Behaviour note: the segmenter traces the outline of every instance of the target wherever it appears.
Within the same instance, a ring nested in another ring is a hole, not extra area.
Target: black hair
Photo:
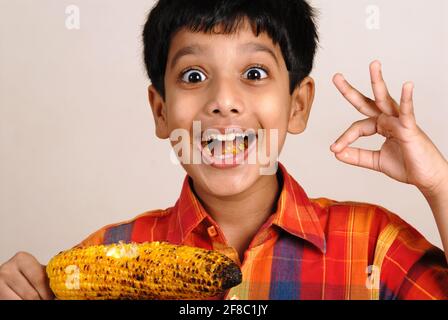
[[[306,0],[159,0],[149,13],[143,32],[144,60],[148,76],[158,93],[165,99],[165,91],[164,80],[170,42],[175,33],[183,28],[191,31],[208,33],[215,32],[214,27],[221,27],[222,34],[231,34],[237,31],[244,19],[248,18],[253,31],[256,36],[263,32],[267,33],[275,45],[279,43],[289,74],[291,95],[295,88],[311,72],[319,38],[315,21],[316,10],[309,5]]]

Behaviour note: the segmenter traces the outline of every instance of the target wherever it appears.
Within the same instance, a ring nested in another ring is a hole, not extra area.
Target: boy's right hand
[[[0,266],[0,300],[47,300],[54,299],[54,296],[49,286],[49,281],[45,270],[45,266],[41,265],[31,254],[23,252],[19,252],[8,261]]]

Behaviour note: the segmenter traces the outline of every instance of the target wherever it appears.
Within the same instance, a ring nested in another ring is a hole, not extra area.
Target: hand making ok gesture
[[[403,84],[401,99],[399,104],[391,97],[382,76],[381,65],[379,61],[375,61],[370,64],[370,74],[374,97],[374,101],[363,95],[346,81],[342,75],[338,73],[334,76],[333,81],[337,88],[342,94],[357,110],[369,118],[354,122],[336,141],[331,147],[331,151],[335,153],[336,158],[345,163],[381,172],[398,181],[414,185],[425,194],[431,194],[437,191],[441,184],[448,184],[448,163],[441,153],[421,128],[417,125],[413,105],[413,83],[407,82]],[[380,150],[374,151],[355,148],[348,146],[363,136],[370,136],[377,133],[386,138]]]

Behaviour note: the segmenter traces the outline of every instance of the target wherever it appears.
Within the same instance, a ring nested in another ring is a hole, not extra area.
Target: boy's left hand
[[[366,97],[348,83],[341,74],[335,74],[333,81],[337,88],[348,101],[360,112],[369,118],[354,122],[336,141],[330,148],[334,153],[337,159],[345,163],[381,172],[398,181],[414,185],[426,196],[436,196],[442,185],[448,183],[448,163],[441,153],[426,134],[416,123],[413,105],[413,84],[408,82],[403,85],[401,100],[399,104],[391,97],[382,76],[381,65],[379,61],[375,61],[370,64],[370,74],[375,101]],[[378,133],[387,138],[380,150],[374,151],[348,147],[361,136],[370,136]]]

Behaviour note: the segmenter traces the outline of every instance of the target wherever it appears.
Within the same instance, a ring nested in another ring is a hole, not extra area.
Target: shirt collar
[[[314,207],[303,189],[295,179],[289,174],[284,166],[278,161],[278,176],[281,181],[280,185],[282,187],[277,204],[276,211],[271,218],[272,224],[276,225],[287,232],[311,243],[325,253],[326,247],[325,236]],[[204,219],[213,224],[213,220],[203,207],[193,190],[191,178],[187,175],[184,180],[180,196],[173,209],[172,214],[173,224],[168,236],[170,241],[174,243],[183,243],[189,234],[197,227],[201,224]]]
[[[277,209],[274,215],[273,223],[293,235],[303,239],[313,244],[325,254],[326,246],[325,236],[315,208],[302,187],[287,171],[285,167],[278,161],[280,177],[283,181],[283,186],[277,204]]]

